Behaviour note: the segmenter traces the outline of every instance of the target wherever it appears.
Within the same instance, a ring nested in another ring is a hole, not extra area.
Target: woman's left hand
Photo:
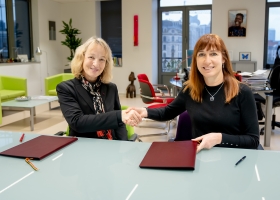
[[[199,137],[192,139],[194,141],[200,142],[200,143],[197,147],[197,154],[200,150],[205,149],[210,149],[217,144],[220,144],[222,140],[222,134],[220,133],[209,133],[204,135],[203,135]]]

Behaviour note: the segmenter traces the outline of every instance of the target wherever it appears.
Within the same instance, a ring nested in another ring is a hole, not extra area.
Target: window
[[[101,37],[107,42],[110,47],[112,51],[113,56],[116,61],[122,58],[122,6],[121,1],[102,1],[100,2],[101,8]],[[121,64],[116,63],[113,65],[117,66],[121,66]]]
[[[198,0],[200,1],[196,0],[178,0],[174,1],[170,0],[160,0],[160,7],[178,6],[183,6],[200,5],[204,5],[211,4],[212,6],[212,0]],[[272,1],[274,0],[269,0]]]
[[[14,0],[10,1],[0,0],[0,58],[2,63],[4,59],[12,58],[16,59],[19,54],[26,54],[30,60],[31,58],[31,54],[32,50],[31,43],[31,38],[30,13],[31,13],[30,8],[30,0]]]
[[[166,53],[166,57],[163,57],[163,52],[159,55],[159,76],[171,76],[165,73],[176,72],[179,65],[182,61],[186,59],[186,50],[193,50],[195,44],[200,37],[205,34],[211,32],[211,17],[212,15],[211,6],[207,5],[205,6],[179,7],[169,8],[160,8],[159,11],[160,26],[162,28],[159,32],[159,37],[163,37],[159,51],[163,51],[167,50]],[[188,65],[184,62],[180,67],[184,67]],[[167,41],[164,39],[167,38]]]
[[[280,1],[278,0],[278,2],[269,0],[268,2],[275,2],[273,3],[267,3],[266,18],[266,34],[265,47],[264,62],[264,66],[267,68],[273,66],[275,60],[277,47],[280,45],[280,29],[279,25],[280,13]]]
[[[178,38],[179,43],[180,42],[182,42],[182,37],[180,35]]]
[[[158,82],[170,86],[169,80],[174,76],[174,72],[178,72],[179,70],[190,66],[190,59],[187,59],[189,50],[193,50],[194,45],[202,34],[211,33],[212,4],[212,0],[159,0],[160,5],[158,11],[159,28],[158,33],[159,43],[158,48],[159,52],[158,61]]]
[[[173,44],[172,46],[171,53],[171,57],[174,58],[175,51],[174,46]]]

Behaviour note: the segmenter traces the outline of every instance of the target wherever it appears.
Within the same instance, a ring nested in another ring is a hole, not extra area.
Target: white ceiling
[[[79,2],[92,1],[97,1],[95,0],[52,0],[54,1],[63,3],[74,2]]]
[[[53,0],[53,1],[62,3],[77,2],[86,2],[101,1],[115,1],[113,0]]]

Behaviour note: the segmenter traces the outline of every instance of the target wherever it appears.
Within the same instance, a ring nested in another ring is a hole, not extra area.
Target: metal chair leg
[[[137,138],[139,142],[141,142],[143,141],[139,138],[144,137],[159,136],[168,135],[168,134],[170,130],[170,126],[171,122],[175,122],[173,118],[172,120],[170,120],[166,121],[166,126],[164,128],[160,127],[144,126],[137,126],[140,128],[155,128],[166,129],[166,128],[168,129],[164,132],[160,133],[155,133],[149,134],[139,135],[138,133],[138,138]],[[154,122],[156,122],[155,120]]]

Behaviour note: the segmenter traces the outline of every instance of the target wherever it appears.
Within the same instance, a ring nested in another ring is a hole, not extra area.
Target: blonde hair
[[[76,78],[79,78],[82,73],[83,69],[83,64],[85,56],[85,53],[90,45],[93,43],[98,44],[104,48],[106,56],[106,62],[105,67],[101,75],[101,82],[104,83],[109,83],[112,79],[112,75],[113,63],[112,54],[111,50],[109,46],[102,38],[98,38],[93,36],[94,37],[89,38],[85,43],[81,45],[76,49],[74,57],[72,61],[71,62],[71,70],[73,74]]]
[[[228,51],[222,39],[218,35],[214,34],[205,34],[198,40],[194,48],[192,59],[190,75],[189,80],[183,84],[187,86],[184,89],[184,93],[188,89],[190,90],[190,94],[193,100],[202,103],[202,94],[205,86],[205,82],[203,76],[199,71],[197,67],[197,55],[200,50],[206,49],[207,51],[211,49],[215,49],[222,52],[222,56],[224,61],[224,65],[222,70],[224,77],[224,85],[225,99],[226,97],[225,103],[230,103],[231,99],[238,95],[239,91],[239,81],[235,77],[232,69],[232,65],[230,61]]]

